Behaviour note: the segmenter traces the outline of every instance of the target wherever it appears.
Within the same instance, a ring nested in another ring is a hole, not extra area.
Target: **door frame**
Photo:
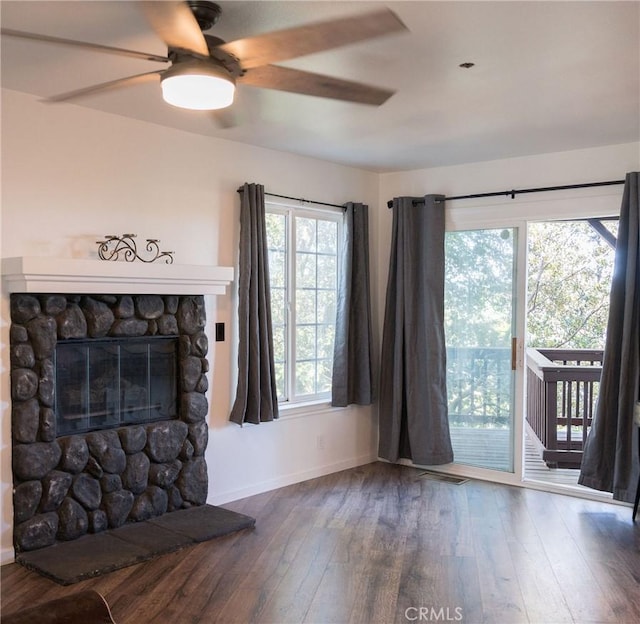
[[[514,297],[513,301],[515,334],[517,341],[515,368],[514,375],[513,419],[511,431],[511,441],[513,452],[513,472],[492,469],[456,463],[435,467],[440,471],[453,475],[486,480],[520,486],[523,480],[524,470],[524,389],[524,361],[525,312],[526,306],[521,304],[526,300],[526,222],[522,220],[503,219],[498,222],[475,221],[455,222],[447,220],[445,226],[446,232],[492,229],[512,229],[514,233],[515,250],[514,267]]]

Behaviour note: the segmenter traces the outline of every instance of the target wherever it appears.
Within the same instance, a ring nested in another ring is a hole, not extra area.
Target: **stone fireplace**
[[[209,489],[205,453],[208,439],[207,352],[205,294],[220,294],[231,279],[232,269],[208,267],[147,266],[91,261],[57,261],[63,268],[53,272],[47,259],[20,259],[3,260],[4,283],[11,285],[10,305],[11,311],[10,346],[12,413],[12,457],[14,492],[14,544],[17,552],[29,551],[205,503]],[[194,294],[194,281],[200,281],[199,294]]]

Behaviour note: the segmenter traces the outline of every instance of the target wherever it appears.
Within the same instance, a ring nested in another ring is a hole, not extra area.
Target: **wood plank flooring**
[[[640,622],[640,525],[633,526],[630,508],[475,480],[458,485],[420,477],[421,469],[375,463],[237,501],[226,507],[256,517],[256,530],[241,532],[65,588],[13,564],[2,567],[2,613],[93,587],[106,597],[118,624],[175,624],[216,623],[387,624],[413,622],[456,621],[466,623],[514,624],[520,622],[540,624],[603,622],[621,624]]]

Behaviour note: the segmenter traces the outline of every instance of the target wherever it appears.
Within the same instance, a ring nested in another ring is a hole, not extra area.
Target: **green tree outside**
[[[585,221],[532,223],[529,227],[527,309],[527,346],[543,348],[604,349],[614,255],[612,247]],[[608,221],[607,228],[617,236],[617,221]]]

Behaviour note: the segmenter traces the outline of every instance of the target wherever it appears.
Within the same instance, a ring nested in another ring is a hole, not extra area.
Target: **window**
[[[269,263],[277,393],[281,404],[323,399],[330,397],[337,295],[339,246],[342,212],[320,211],[268,204],[266,218],[267,241],[269,250]]]

